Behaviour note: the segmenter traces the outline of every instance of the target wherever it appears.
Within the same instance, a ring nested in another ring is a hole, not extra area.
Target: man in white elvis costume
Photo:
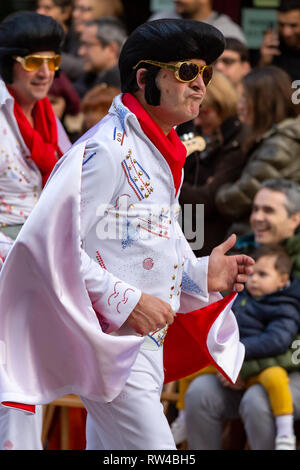
[[[0,132],[1,140],[0,161],[0,269],[19,231],[34,207],[42,190],[43,184],[60,156],[70,148],[71,144],[61,124],[55,116],[47,95],[55,77],[56,69],[59,65],[60,46],[64,36],[63,28],[51,18],[32,12],[19,12],[9,16],[0,23]],[[42,449],[41,435],[42,429],[42,407],[37,407],[35,416],[27,417],[15,410],[0,408],[0,449],[24,450],[29,449],[38,450]]]
[[[235,235],[214,249],[210,257],[196,259],[181,231],[178,222],[178,198],[186,152],[173,127],[196,117],[212,74],[211,64],[224,50],[224,38],[216,28],[203,23],[187,20],[157,20],[140,26],[130,36],[122,49],[119,63],[123,93],[115,99],[107,116],[85,134],[57,164],[34,210],[22,229],[2,269],[0,281],[0,294],[4,300],[0,308],[0,338],[5,350],[5,358],[0,366],[0,399],[3,404],[33,411],[32,405],[48,402],[66,393],[76,393],[80,396],[88,412],[87,425],[87,449],[176,449],[160,400],[164,379],[163,342],[167,345],[181,313],[194,311],[223,299],[218,290],[240,291],[252,270],[253,260],[245,255],[226,256],[226,252],[235,244]],[[201,339],[206,354],[233,382],[237,378],[244,356],[234,316],[230,309],[233,294],[220,314],[211,317],[210,326],[193,334]],[[9,286],[15,278],[15,291]],[[178,337],[178,349],[183,346]]]

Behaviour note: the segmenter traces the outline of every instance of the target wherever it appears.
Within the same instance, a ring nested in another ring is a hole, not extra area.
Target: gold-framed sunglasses
[[[56,71],[59,69],[61,62],[61,56],[57,54],[53,56],[40,55],[32,54],[33,55],[28,55],[24,57],[18,56],[14,56],[14,60],[15,60],[21,64],[23,68],[27,71],[35,71],[39,69],[43,64],[46,61],[50,71]]]
[[[190,82],[196,79],[200,73],[205,86],[208,86],[211,81],[213,73],[213,67],[209,65],[199,65],[196,63],[191,61],[187,61],[177,62],[175,65],[156,61],[148,60],[141,60],[132,68],[135,69],[142,63],[147,63],[155,66],[173,71],[177,80],[181,82]]]

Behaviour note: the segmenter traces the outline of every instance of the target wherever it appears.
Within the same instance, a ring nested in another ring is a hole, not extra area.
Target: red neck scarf
[[[14,98],[14,114],[16,119],[22,136],[31,153],[30,158],[35,162],[41,173],[44,186],[53,168],[57,161],[63,154],[58,146],[57,125],[55,116],[49,100],[47,97],[36,102],[34,109],[34,127],[32,127],[17,101],[12,90],[8,88],[9,92]]]
[[[167,136],[166,136],[158,125],[150,116],[136,98],[131,94],[127,93],[122,96],[123,103],[129,110],[135,114],[140,124],[142,129],[147,136],[164,157],[170,167],[173,177],[176,195],[181,184],[182,172],[186,157],[186,149],[173,128]]]

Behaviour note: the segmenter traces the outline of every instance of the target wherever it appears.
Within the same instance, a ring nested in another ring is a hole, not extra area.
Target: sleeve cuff
[[[120,280],[116,280],[111,286],[110,290],[97,301],[93,303],[93,307],[97,314],[102,328],[104,332],[109,333],[120,328],[134,309],[141,297],[141,291],[138,289]]]

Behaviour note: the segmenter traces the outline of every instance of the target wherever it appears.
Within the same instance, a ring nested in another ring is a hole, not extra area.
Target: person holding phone
[[[270,27],[266,32],[260,50],[259,66],[275,65],[285,70],[290,76],[293,81],[299,79],[300,59],[300,0],[281,0],[278,10],[278,22],[277,27],[271,22]]]

